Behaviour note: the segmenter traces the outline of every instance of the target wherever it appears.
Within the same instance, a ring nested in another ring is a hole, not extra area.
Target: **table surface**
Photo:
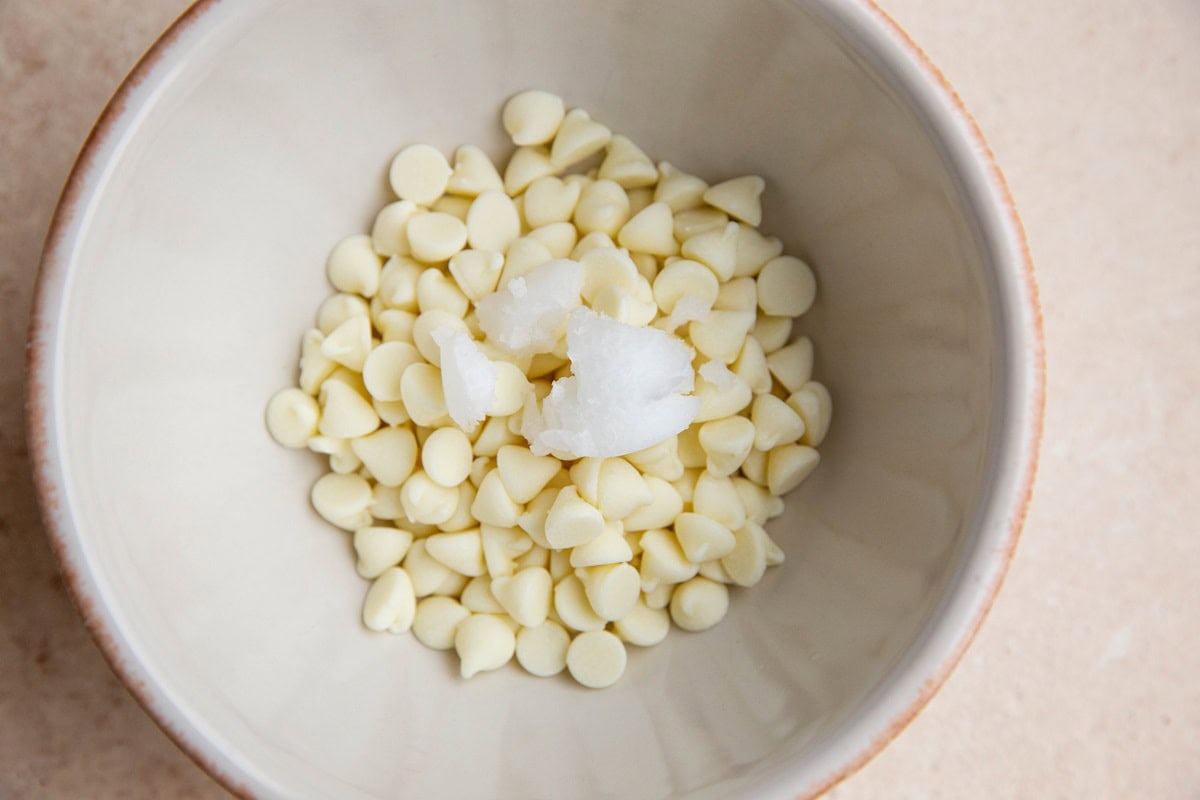
[[[1038,484],[1022,543],[999,601],[971,650],[934,701],[883,754],[828,795],[839,800],[926,798],[1200,798],[1200,539],[1194,526],[1200,515],[1200,418],[1194,411],[1200,391],[1200,75],[1200,4],[1193,0],[1060,0],[884,0],[887,8],[941,67],[978,119],[1011,185],[1028,231],[1042,293],[1049,365],[1046,429]],[[22,413],[23,342],[43,237],[76,152],[114,88],[142,52],[185,5],[181,0],[0,0],[0,331],[11,345],[0,354],[0,797],[218,798],[227,796],[162,734],[109,671],[69,603],[40,525],[29,470]]]

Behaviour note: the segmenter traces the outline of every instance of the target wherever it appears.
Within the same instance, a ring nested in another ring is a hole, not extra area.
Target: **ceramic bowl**
[[[994,596],[1011,555],[1030,490],[1041,420],[1041,344],[1033,280],[1018,220],[978,130],[947,85],[905,34],[868,0],[758,0],[754,2],[462,0],[245,0],[198,3],[162,37],[121,88],[94,130],[70,179],[46,248],[30,343],[30,439],[47,526],[82,614],[118,674],[177,743],[235,793],[266,798],[787,798],[815,796],[869,758],[928,700],[966,647]],[[528,676],[515,667],[461,682],[449,654],[426,650],[411,637],[367,634],[358,623],[364,585],[353,570],[346,538],[313,515],[306,493],[323,468],[316,456],[281,449],[265,435],[262,409],[273,391],[292,382],[299,338],[326,292],[323,257],[338,238],[364,229],[385,199],[386,164],[405,143],[480,144],[498,159],[507,152],[497,113],[508,95],[531,86],[552,90],[633,139],[652,155],[714,180],[754,171],[768,177],[763,228],[809,259],[818,275],[821,299],[799,327],[817,342],[817,372],[835,397],[836,416],[820,468],[770,526],[789,559],[753,590],[735,592],[728,619],[703,635],[674,632],[662,646],[633,653],[622,682],[602,692]]]

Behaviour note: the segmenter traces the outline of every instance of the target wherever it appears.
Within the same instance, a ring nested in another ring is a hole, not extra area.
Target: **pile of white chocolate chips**
[[[723,619],[729,604],[728,586],[752,587],[785,556],[762,527],[785,507],[781,498],[814,470],[831,415],[830,394],[812,378],[813,344],[791,334],[793,319],[810,308],[817,288],[809,266],[760,233],[762,177],[744,175],[711,186],[663,161],[656,166],[637,145],[545,91],[526,91],[508,100],[501,121],[516,146],[502,177],[482,149],[463,145],[450,164],[440,151],[423,143],[404,148],[391,163],[389,179],[398,200],[380,209],[370,234],[352,235],[333,247],[326,268],[336,292],[319,307],[316,327],[303,335],[298,388],[283,389],[267,405],[267,425],[278,443],[327,455],[331,470],[311,488],[312,507],[329,523],[352,533],[358,573],[369,581],[362,617],[369,630],[412,634],[430,648],[457,650],[463,678],[516,661],[535,676],[568,672],[585,687],[609,687],[626,669],[626,645],[649,646],[663,641],[672,623],[687,631],[703,631]]]

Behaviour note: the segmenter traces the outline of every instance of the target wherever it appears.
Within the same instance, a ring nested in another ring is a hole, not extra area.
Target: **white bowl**
[[[978,627],[1009,563],[1032,482],[1041,417],[1041,346],[1035,290],[1018,219],[977,129],[944,81],[905,35],[869,0],[685,1],[398,0],[198,2],[156,45],[117,93],[76,164],[47,245],[31,335],[29,415],[38,486],[50,534],[87,623],[117,671],[169,735],[228,787],[247,796],[335,798],[812,797],[861,764],[898,731],[940,685]],[[312,514],[306,492],[322,468],[317,458],[280,449],[263,432],[264,401],[293,378],[298,339],[326,292],[322,259],[335,240],[364,228],[383,201],[387,161],[406,142],[481,143],[497,158],[505,152],[497,111],[507,95],[530,86],[553,90],[639,142],[649,153],[713,180],[753,171],[768,176],[765,228],[813,263],[821,300],[800,326],[818,343],[818,376],[832,388],[837,411],[821,467],[770,528],[789,556],[757,589],[736,593],[728,619],[706,634],[673,633],[664,645],[632,654],[625,679],[602,693],[508,669],[462,683],[448,655],[427,650],[410,638],[366,634],[357,621],[363,585],[351,566],[346,539]]]

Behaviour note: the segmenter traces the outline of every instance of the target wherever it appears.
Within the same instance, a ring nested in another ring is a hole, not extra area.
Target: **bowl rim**
[[[1014,419],[1006,432],[1017,463],[1001,466],[1008,474],[1011,491],[996,502],[1005,525],[978,557],[975,598],[965,618],[945,641],[924,641],[920,663],[907,668],[924,676],[911,696],[891,699],[894,709],[881,719],[858,724],[869,734],[832,757],[833,765],[811,784],[788,790],[796,800],[813,800],[862,768],[900,734],[938,692],[973,641],[998,594],[1016,549],[1032,495],[1044,426],[1045,394],[1045,343],[1038,289],[1027,238],[1006,180],[980,128],[954,88],[909,34],[874,0],[818,0],[827,18],[851,26],[875,46],[872,52],[890,60],[894,78],[907,83],[915,101],[945,137],[946,147],[961,143],[955,166],[973,169],[982,180],[976,188],[1003,240],[993,248],[999,278],[1013,301],[1008,331],[1013,337],[1015,390],[1007,410]],[[80,211],[102,184],[107,160],[121,134],[135,123],[141,109],[155,100],[152,89],[168,77],[170,64],[187,54],[175,47],[217,8],[226,5],[218,0],[195,0],[157,38],[116,89],[84,141],[61,194],[46,237],[36,283],[26,350],[25,414],[28,445],[41,518],[69,594],[89,632],[111,668],[150,717],[188,757],[235,796],[252,798],[269,793],[269,788],[212,746],[202,730],[157,688],[110,615],[80,548],[80,534],[61,491],[64,466],[58,455],[54,393],[59,318],[57,312],[71,268],[74,238],[84,226]],[[957,600],[970,600],[964,590]]]

